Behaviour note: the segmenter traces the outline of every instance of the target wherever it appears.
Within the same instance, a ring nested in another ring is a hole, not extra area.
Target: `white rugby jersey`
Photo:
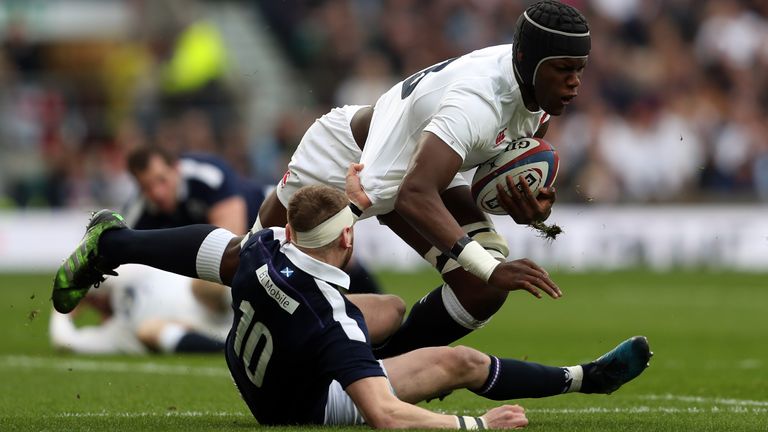
[[[467,171],[498,154],[509,141],[524,137],[531,137],[549,117],[543,110],[531,112],[525,107],[519,87],[513,73],[512,56],[512,45],[499,45],[475,51],[460,57],[448,60],[421,71],[394,86],[377,101],[369,133],[360,162],[366,164],[360,175],[362,184],[373,204],[365,214],[383,214],[393,210],[396,195],[423,131],[434,133],[463,159],[460,171]]]
[[[137,331],[141,324],[149,319],[159,319],[183,323],[205,334],[223,340],[231,323],[232,313],[212,314],[195,298],[191,288],[192,279],[160,270],[136,264],[121,265],[117,270],[120,276],[108,278],[99,289],[99,294],[108,295],[114,314],[101,324],[93,326],[76,327],[71,316],[53,312],[49,328],[51,339],[53,345],[73,352],[87,354],[112,354],[116,353],[135,354],[145,354],[149,350],[138,340]]]

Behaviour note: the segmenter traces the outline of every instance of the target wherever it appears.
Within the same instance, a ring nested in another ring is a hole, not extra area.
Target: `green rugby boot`
[[[612,350],[590,363],[591,368],[585,372],[582,393],[600,393],[609,394],[617,390],[624,384],[639,376],[649,365],[649,361],[653,354],[650,350],[647,338],[643,336],[636,336],[622,342]]]
[[[105,231],[128,228],[122,216],[116,212],[104,209],[93,214],[82,240],[73,253],[65,260],[56,273],[53,283],[52,299],[54,307],[59,313],[67,313],[74,309],[80,301],[87,293],[91,286],[97,287],[104,279],[104,274],[117,275],[113,267],[108,264],[98,255],[98,244],[101,236]]]

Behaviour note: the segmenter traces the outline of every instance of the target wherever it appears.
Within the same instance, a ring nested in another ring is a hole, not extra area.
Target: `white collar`
[[[349,275],[339,268],[318,260],[306,254],[289,242],[284,242],[281,247],[281,250],[292,263],[305,272],[317,278],[342,288],[348,291],[350,282]]]

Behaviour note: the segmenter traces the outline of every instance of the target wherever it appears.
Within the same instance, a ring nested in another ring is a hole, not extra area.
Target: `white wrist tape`
[[[481,245],[476,241],[473,240],[466,245],[458,256],[457,261],[462,267],[470,273],[487,282],[495,268],[501,263],[495,258]]]
[[[485,421],[482,417],[460,416],[456,416],[458,429],[477,430],[481,430],[486,429]]]

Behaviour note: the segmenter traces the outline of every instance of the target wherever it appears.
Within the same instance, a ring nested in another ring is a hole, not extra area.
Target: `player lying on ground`
[[[52,345],[58,349],[84,354],[145,354],[151,352],[217,352],[223,350],[225,337],[232,322],[231,297],[227,288],[228,299],[225,309],[211,302],[209,298],[198,298],[199,291],[193,289],[192,282],[196,280],[144,266],[128,265],[119,267],[120,276],[108,279],[98,290],[92,290],[71,314],[52,313],[49,325],[49,333]],[[99,313],[102,320],[99,324],[80,327],[75,326],[73,316],[85,308],[91,308]]]
[[[291,160],[287,174],[262,205],[254,233],[262,226],[285,226],[288,200],[302,186],[320,183],[343,191],[346,171],[350,163],[366,164],[360,180],[373,204],[361,216],[376,216],[439,270],[445,283],[432,291],[413,307],[404,325],[376,354],[383,358],[426,346],[447,345],[483,325],[502,306],[510,290],[526,290],[537,296],[561,297],[561,291],[542,268],[526,258],[503,263],[509,251],[505,239],[496,233],[491,220],[476,206],[466,182],[458,171],[467,171],[501,152],[508,142],[522,137],[544,136],[550,115],[559,115],[577,94],[590,47],[589,29],[585,18],[574,8],[551,0],[532,4],[518,20],[513,44],[486,48],[430,67],[399,83],[380,98],[374,107],[349,106],[333,110],[310,126]],[[114,248],[105,245],[102,251],[112,262],[139,262],[158,268],[176,268],[183,259],[176,254],[157,254],[169,240],[166,235],[148,235],[135,242]],[[500,192],[502,206],[520,224],[546,219],[554,201],[554,190],[542,190],[535,199],[524,186],[522,195],[511,187],[512,195]],[[195,252],[200,239],[195,237],[180,242],[179,252]]]
[[[631,338],[594,362],[564,368],[493,357],[467,347],[428,347],[381,361],[375,360],[368,328],[376,328],[384,338],[398,326],[403,312],[402,302],[390,301],[393,296],[369,296],[369,301],[355,304],[354,296],[344,296],[340,291],[346,289],[350,278],[341,270],[352,255],[354,216],[343,193],[326,186],[315,185],[298,190],[289,202],[287,227],[261,230],[248,237],[238,237],[228,231],[208,224],[158,231],[170,240],[159,253],[179,253],[190,260],[165,269],[231,286],[235,318],[226,342],[226,362],[240,393],[258,422],[269,425],[300,424],[366,424],[379,428],[516,428],[528,424],[522,408],[512,404],[492,409],[479,418],[438,414],[409,404],[465,387],[481,396],[495,400],[550,396],[569,392],[610,393],[645,370],[651,354],[645,337]],[[105,256],[106,249],[124,241],[133,242],[147,233],[128,229],[119,215],[104,209],[93,217],[81,244],[59,269],[54,283],[53,300],[57,309],[71,309],[84,296],[92,282],[101,280],[103,269],[113,268]],[[199,243],[193,254],[172,242],[196,237]],[[373,319],[366,314],[372,309]]]

